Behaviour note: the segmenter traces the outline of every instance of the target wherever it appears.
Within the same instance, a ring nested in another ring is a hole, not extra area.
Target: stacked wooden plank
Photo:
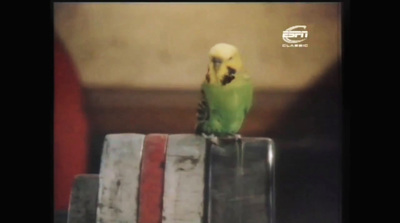
[[[191,134],[178,134],[174,135],[160,134],[111,134],[106,136],[102,153],[100,173],[96,175],[91,174],[77,176],[71,195],[68,222],[73,223],[115,223],[210,223],[229,222],[246,223],[259,222],[274,223],[273,170],[273,145],[271,140],[267,138],[243,138],[239,144],[243,147],[238,147],[238,142],[234,140],[222,141],[221,145],[213,145],[202,137]]]

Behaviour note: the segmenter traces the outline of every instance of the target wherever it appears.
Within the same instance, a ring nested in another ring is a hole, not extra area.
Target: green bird
[[[244,69],[241,57],[237,48],[232,45],[224,43],[220,43],[213,46],[209,52],[209,59],[208,70],[201,88],[201,100],[198,106],[197,115],[197,123],[195,129],[196,134],[202,135],[206,137],[228,137],[233,136],[236,138],[241,136],[237,134],[241,128],[249,111],[252,106],[253,96],[253,86],[250,78]]]

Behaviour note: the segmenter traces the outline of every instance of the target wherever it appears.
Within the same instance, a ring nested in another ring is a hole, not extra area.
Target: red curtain
[[[54,46],[54,98],[54,181],[55,210],[68,210],[69,198],[74,178],[77,174],[85,173],[87,169],[88,141],[88,125],[85,112],[84,112],[82,91],[77,70],[66,50],[59,38],[55,35]]]

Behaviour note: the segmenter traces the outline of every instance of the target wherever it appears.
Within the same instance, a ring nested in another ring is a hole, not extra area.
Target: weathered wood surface
[[[103,149],[99,178],[99,188],[96,223],[133,223],[137,222],[138,198],[139,177],[140,171],[141,156],[145,135],[139,134],[111,134],[106,136]]]
[[[207,223],[274,223],[274,207],[273,152],[273,145],[271,140],[267,138],[243,138],[241,142],[243,147],[234,139],[224,140],[220,140],[219,147],[208,142],[207,150],[209,151],[206,164],[209,169],[206,179],[208,185],[207,218]]]
[[[145,137],[143,150],[141,171],[140,178],[140,190],[138,223],[161,223],[163,190],[164,186],[164,176],[165,158],[167,146],[168,135],[164,134],[150,134]]]
[[[202,222],[203,214],[204,186],[204,168],[205,146],[205,138],[191,134],[177,134],[175,135],[169,135],[165,169],[165,174],[162,221],[164,223],[198,223]]]
[[[99,179],[98,175],[92,174],[81,174],[83,175],[78,175],[75,179],[71,193],[70,200],[67,223],[94,223],[96,219],[96,214],[97,200],[99,184]]]

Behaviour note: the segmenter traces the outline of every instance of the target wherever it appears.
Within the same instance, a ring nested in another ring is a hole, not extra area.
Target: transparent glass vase
[[[205,205],[204,223],[276,223],[275,214],[275,182],[274,178],[275,170],[274,166],[275,148],[273,140],[269,138],[244,137],[240,139],[230,138],[218,138],[218,144],[207,141],[205,171]]]

